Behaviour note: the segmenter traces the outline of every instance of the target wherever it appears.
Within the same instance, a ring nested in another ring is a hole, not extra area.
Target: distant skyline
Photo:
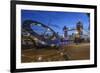
[[[89,23],[89,18],[86,13],[72,12],[62,12],[48,11],[43,11],[29,10],[21,10],[21,21],[23,22],[25,20],[32,20],[37,21],[49,26],[50,27],[56,32],[58,32],[61,36],[63,33],[63,27],[65,26],[69,28],[71,28],[71,29],[76,27],[76,23],[79,21],[81,21],[83,24],[83,28],[87,31],[88,31]],[[73,33],[75,31],[70,31],[69,34]]]

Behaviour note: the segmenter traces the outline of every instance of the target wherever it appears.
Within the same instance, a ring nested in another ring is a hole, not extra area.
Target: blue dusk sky
[[[75,29],[76,28],[76,24],[79,20],[80,21],[83,23],[83,28],[87,31],[88,31],[89,23],[89,18],[86,13],[72,12],[62,12],[48,11],[42,11],[28,10],[21,10],[21,21],[23,22],[25,20],[32,20],[37,21],[49,26],[50,27],[56,32],[58,32],[61,36],[63,33],[63,27],[65,26],[72,29],[74,28]],[[74,32],[76,31],[70,31],[69,34],[73,33]]]

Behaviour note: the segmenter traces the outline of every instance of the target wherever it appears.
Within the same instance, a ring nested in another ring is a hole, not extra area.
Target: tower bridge
[[[21,62],[37,62],[58,61],[74,60],[78,60],[89,59],[90,57],[90,48],[89,43],[82,43],[79,45],[73,44],[75,43],[67,45],[66,44],[62,46],[62,44],[60,43],[62,43],[61,39],[57,33],[51,28],[50,27],[43,24],[39,22],[31,20],[25,20],[22,25],[21,34],[21,46],[22,50],[21,55],[21,60],[22,58]],[[83,30],[85,30],[81,27],[83,26],[77,25],[76,28],[69,29],[65,28],[63,29],[64,33],[64,38],[68,37],[69,36],[68,32],[71,31],[75,31],[79,32],[75,35],[76,38],[76,35],[79,35],[78,40],[79,38],[78,42],[80,40],[81,36],[82,34],[83,36]],[[71,41],[75,41],[73,40],[68,39],[67,42]],[[42,48],[41,47],[45,49],[39,49],[37,48]]]

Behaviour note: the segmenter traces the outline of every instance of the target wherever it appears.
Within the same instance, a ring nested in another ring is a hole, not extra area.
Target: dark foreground
[[[22,50],[21,55],[21,59],[22,63],[33,62],[41,62],[56,61],[65,61],[69,60],[67,61],[74,60],[86,60],[90,58],[90,44],[88,43],[83,43],[76,45],[77,44],[66,45],[68,46],[63,46],[58,49],[52,48],[45,48],[39,49],[31,48],[33,49]]]

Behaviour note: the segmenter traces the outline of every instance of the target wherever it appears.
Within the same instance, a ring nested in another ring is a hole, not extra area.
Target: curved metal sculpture
[[[59,37],[56,32],[49,27],[39,22],[31,20],[25,20],[22,25],[22,31],[21,29],[22,33],[22,48],[26,48],[28,45],[28,49],[30,47],[31,49],[31,45],[33,47],[40,47],[38,48],[42,47],[46,47],[48,46],[55,47],[53,46],[59,47],[60,45],[60,41]],[[38,32],[37,31],[38,28],[41,28],[45,30],[42,32],[43,31],[38,30]],[[41,31],[42,33],[40,34],[39,34]]]

